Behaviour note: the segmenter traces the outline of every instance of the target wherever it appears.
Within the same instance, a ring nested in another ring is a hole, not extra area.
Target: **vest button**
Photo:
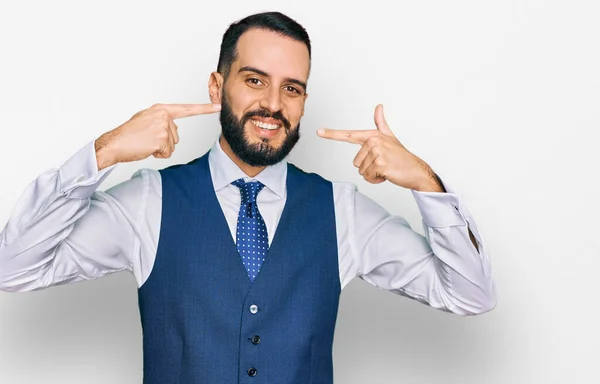
[[[258,345],[259,344],[261,339],[260,340],[260,336],[256,335],[255,335],[251,338],[251,342],[256,345]]]
[[[253,367],[247,370],[248,375],[252,377],[255,377],[257,374],[257,369]]]
[[[249,307],[249,309],[250,313],[255,314],[258,312],[258,306],[254,304]]]

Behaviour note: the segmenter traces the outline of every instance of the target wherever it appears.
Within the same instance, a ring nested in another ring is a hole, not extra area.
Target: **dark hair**
[[[311,54],[311,44],[308,33],[299,23],[287,16],[279,12],[266,12],[251,15],[231,24],[224,34],[221,45],[217,71],[227,78],[232,64],[237,59],[237,43],[241,35],[250,29],[255,28],[272,31],[291,38],[297,41],[302,42],[307,46],[310,60]]]

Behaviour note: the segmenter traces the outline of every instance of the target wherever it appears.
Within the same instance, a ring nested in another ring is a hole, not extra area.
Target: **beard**
[[[276,164],[283,160],[291,151],[300,138],[299,130],[300,124],[291,130],[291,125],[287,119],[282,115],[281,110],[273,113],[263,109],[246,112],[239,120],[234,114],[229,103],[224,88],[222,94],[220,118],[220,122],[222,127],[222,133],[227,142],[236,156],[245,163],[251,166],[267,166]],[[286,137],[278,149],[269,144],[269,139],[263,139],[256,143],[250,143],[246,134],[245,129],[246,123],[253,117],[273,118],[282,122]]]

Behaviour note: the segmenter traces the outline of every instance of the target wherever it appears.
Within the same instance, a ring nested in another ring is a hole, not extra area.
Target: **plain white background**
[[[364,192],[393,212],[404,216],[422,234],[419,212],[410,193],[390,184],[368,185],[351,165],[358,146],[322,140],[314,132],[321,126],[339,129],[373,129],[373,107],[382,102],[388,123],[404,145],[421,157],[461,193],[478,224],[491,252],[499,299],[497,309],[480,317],[460,318],[378,290],[356,279],[342,293],[334,351],[336,383],[540,383],[598,383],[597,359],[600,342],[597,273],[600,267],[597,131],[600,127],[599,3],[594,1],[370,1],[351,4],[320,1],[169,1],[3,1],[0,10],[0,222],[3,226],[25,186],[44,170],[58,166],[91,139],[121,124],[135,113],[157,102],[208,103],[207,78],[216,65],[221,37],[229,23],[256,11],[281,10],[305,25],[313,41],[313,60],[301,140],[289,159],[305,169],[335,180],[353,181]],[[24,294],[0,293],[0,383],[135,383],[141,381],[141,334],[134,277],[124,272],[95,281]],[[195,158],[210,148],[220,130],[217,115],[178,120],[181,140],[172,159],[120,164],[102,186],[102,190],[124,180],[140,167],[160,168]]]

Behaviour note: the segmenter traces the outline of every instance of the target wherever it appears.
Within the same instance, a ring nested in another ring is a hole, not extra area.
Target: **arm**
[[[495,288],[488,253],[473,219],[457,194],[447,187],[449,193],[413,192],[423,218],[425,237],[415,232],[404,218],[390,214],[385,209],[350,185],[338,187],[341,200],[339,225],[344,226],[348,246],[344,248],[346,255],[341,256],[342,266],[347,265],[345,284],[355,275],[379,288],[419,301],[435,308],[463,316],[481,314],[493,309],[496,303]],[[480,252],[472,244],[469,234],[469,226],[477,240]]]
[[[93,279],[122,270],[132,271],[139,254],[140,236],[139,223],[145,200],[138,197],[147,195],[143,173],[137,173],[130,181],[116,186],[106,192],[95,191],[115,167],[113,166],[98,171],[94,142],[90,142],[57,169],[52,169],[38,176],[26,189],[16,204],[4,229],[0,234],[0,289],[9,292],[31,291],[57,285]]]
[[[413,231],[403,217],[391,215],[373,201],[352,189],[345,202],[349,208],[341,207],[342,219],[337,222],[348,241],[340,247],[340,264],[344,285],[354,273],[375,286],[407,296],[435,307],[461,315],[470,315],[484,313],[494,308],[496,301],[494,283],[491,276],[488,254],[473,220],[457,194],[450,190],[424,161],[407,150],[393,133],[384,118],[382,106],[378,105],[375,111],[375,123],[378,130],[318,130],[320,137],[362,145],[354,160],[354,164],[366,181],[376,184],[388,181],[400,187],[410,189],[418,204],[424,223],[425,237]]]
[[[88,144],[59,168],[45,172],[29,185],[17,203],[6,226],[0,234],[0,290],[14,292],[35,290],[57,285],[98,278],[122,270],[134,271],[139,287],[152,266],[141,259],[141,254],[152,255],[157,241],[153,225],[158,218],[153,214],[146,223],[146,205],[151,208],[160,208],[160,177],[157,172],[140,171],[130,180],[103,192],[95,191],[116,164],[145,159],[151,155],[158,158],[169,158],[179,140],[175,119],[197,115],[214,113],[220,110],[220,106],[211,104],[156,104],[137,113],[131,119]]]

